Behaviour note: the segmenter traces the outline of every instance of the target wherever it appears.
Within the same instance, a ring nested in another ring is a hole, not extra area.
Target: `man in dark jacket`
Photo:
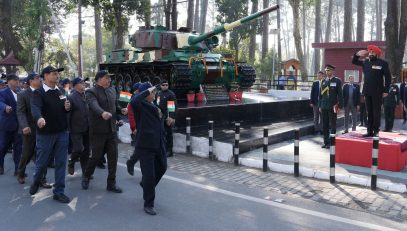
[[[71,103],[71,111],[68,124],[70,132],[70,137],[72,144],[72,151],[71,156],[68,163],[68,174],[73,175],[75,170],[74,167],[75,163],[79,158],[83,176],[90,153],[89,128],[89,108],[85,98],[85,84],[84,80],[78,77],[71,82],[73,86],[74,91],[70,94],[68,98]]]
[[[140,159],[140,165],[142,173],[142,180],[141,184],[143,188],[144,210],[147,214],[153,215],[157,214],[154,208],[155,192],[155,188],[166,171],[167,165],[164,124],[163,115],[158,107],[153,104],[155,98],[156,88],[152,86],[148,81],[139,87],[139,93],[133,98],[131,102],[134,112],[137,126],[137,130],[135,143],[135,147]]]
[[[116,110],[120,110],[116,96],[116,90],[110,85],[111,81],[110,75],[107,71],[103,70],[97,72],[95,78],[96,83],[94,87],[86,91],[86,99],[89,106],[90,116],[89,115],[90,128],[90,134],[92,153],[87,165],[82,181],[82,189],[87,190],[89,186],[89,181],[95,170],[98,161],[102,158],[105,153],[107,154],[108,168],[108,174],[106,190],[117,193],[122,193],[122,189],[116,185],[116,174],[118,155],[117,130],[116,119],[117,117]],[[127,114],[127,110],[121,110],[123,114]]]
[[[343,133],[348,133],[350,114],[351,112],[352,116],[352,131],[356,131],[357,119],[357,111],[359,110],[360,98],[360,87],[359,85],[354,83],[354,76],[350,75],[349,78],[349,83],[344,84],[343,89],[344,104],[345,116],[345,123],[344,125],[345,129]]]
[[[407,117],[406,110],[404,110],[404,105],[406,100],[405,95],[406,84],[407,79],[405,79],[400,85],[400,99],[403,105],[403,124],[405,124],[407,120]]]
[[[15,166],[14,171],[14,175],[17,176],[18,165],[21,157],[22,145],[22,140],[21,136],[18,132],[18,123],[16,105],[17,107],[17,98],[19,79],[15,74],[8,74],[7,77],[7,83],[8,87],[4,89],[0,90],[0,175],[4,175],[4,158],[9,148],[13,145],[13,158]]]
[[[19,163],[18,171],[17,180],[20,184],[24,184],[26,175],[25,172],[27,165],[34,156],[35,158],[36,134],[36,127],[34,119],[31,112],[31,99],[35,90],[41,87],[40,75],[34,72],[29,74],[26,79],[28,84],[28,88],[21,92],[17,96],[17,114],[19,125],[19,131],[22,135],[23,141],[23,147],[22,156]],[[45,188],[52,188],[52,186],[46,182],[45,176],[47,171],[45,168],[44,176],[40,184],[40,187]]]
[[[324,78],[324,72],[320,71],[317,74],[317,80],[313,82],[313,83],[310,95],[310,105],[313,109],[313,113],[314,117],[313,116],[314,124],[314,133],[317,134],[321,132],[322,132],[322,119],[321,114],[319,110],[318,104],[322,79]]]
[[[69,203],[70,199],[64,193],[65,186],[66,166],[68,151],[68,145],[69,141],[67,129],[67,115],[70,109],[70,103],[56,85],[58,80],[59,74],[65,68],[55,68],[51,66],[47,66],[42,71],[41,75],[44,79],[44,84],[39,88],[35,90],[31,102],[31,109],[34,120],[37,124],[36,131],[37,131],[36,140],[37,153],[35,170],[33,182],[30,187],[30,194],[34,195],[38,190],[47,167],[51,154],[54,154],[55,160],[55,181],[53,193],[53,199],[62,203]]]
[[[392,85],[391,85],[387,96],[383,98],[384,113],[385,119],[385,132],[391,132],[393,128],[394,123],[395,109],[396,107],[399,103],[400,98],[399,93],[399,89],[397,85],[393,82]],[[393,81],[396,79],[394,77]]]
[[[167,156],[172,158],[173,154],[173,150],[172,152],[173,146],[173,126],[175,125],[176,105],[176,97],[174,92],[170,90],[169,89],[168,81],[164,79],[161,83],[161,89],[158,93],[156,102],[164,116],[163,118],[165,122],[164,124],[166,136],[166,144]]]
[[[343,106],[342,83],[340,79],[334,76],[334,72],[335,66],[330,64],[325,65],[326,77],[321,84],[321,89],[319,101],[319,105],[322,116],[323,126],[324,144],[321,148],[330,148],[329,135],[332,134],[336,134],[336,126],[337,114]]]
[[[381,106],[382,102],[382,98],[388,96],[389,89],[391,82],[391,76],[389,68],[387,62],[377,57],[381,56],[381,49],[373,45],[369,45],[367,50],[360,50],[353,56],[352,63],[359,66],[362,66],[364,75],[364,80],[363,93],[365,97],[365,102],[367,110],[368,120],[367,133],[363,136],[367,137],[378,136],[380,128]],[[363,61],[358,58],[365,58]]]

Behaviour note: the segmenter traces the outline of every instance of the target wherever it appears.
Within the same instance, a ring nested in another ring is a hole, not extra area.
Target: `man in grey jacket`
[[[71,156],[68,163],[68,173],[73,176],[75,169],[75,162],[79,159],[83,175],[89,158],[90,152],[89,127],[89,108],[86,102],[85,93],[85,84],[84,80],[79,77],[76,78],[71,81],[74,91],[67,97],[71,103],[71,112],[69,118],[68,125],[70,132],[70,136],[72,144],[72,151]]]
[[[110,86],[111,80],[110,75],[106,70],[98,71],[95,77],[96,85],[90,89],[86,91],[86,99],[89,106],[90,114],[89,118],[90,126],[90,136],[92,147],[92,154],[87,164],[82,181],[82,189],[87,190],[89,186],[89,181],[94,172],[96,166],[98,162],[105,153],[107,153],[108,167],[108,171],[107,186],[106,190],[117,193],[121,193],[123,190],[116,185],[116,174],[118,155],[118,146],[116,138],[117,134],[116,116],[116,111],[119,107],[116,96],[116,92],[114,88]],[[127,114],[127,109],[121,109],[122,114]]]

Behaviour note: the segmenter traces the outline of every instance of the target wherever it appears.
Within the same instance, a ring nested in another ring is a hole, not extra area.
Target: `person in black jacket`
[[[166,144],[167,156],[172,158],[173,154],[173,126],[175,125],[176,105],[176,97],[174,92],[170,90],[169,89],[168,81],[167,80],[163,80],[160,86],[161,90],[158,92],[156,101],[158,106],[161,110],[163,114],[165,122],[164,124],[166,135]]]
[[[68,124],[70,132],[70,137],[72,144],[72,151],[71,156],[68,163],[68,174],[73,175],[75,170],[74,167],[75,163],[79,158],[83,176],[90,153],[89,126],[89,108],[86,102],[85,93],[85,84],[84,80],[78,77],[71,81],[74,91],[67,97],[71,103],[71,112],[69,118]]]
[[[313,83],[310,95],[310,105],[313,109],[313,113],[314,117],[313,116],[314,126],[314,132],[315,134],[322,133],[322,118],[321,114],[319,110],[318,104],[320,91],[322,79],[324,78],[324,72],[320,70],[317,74],[317,80],[313,82]]]
[[[351,112],[352,116],[351,118],[352,120],[352,131],[356,131],[357,119],[357,111],[359,110],[360,98],[360,87],[359,85],[354,83],[354,76],[350,75],[349,78],[349,83],[344,84],[343,89],[344,105],[345,117],[345,121],[344,125],[345,129],[343,133],[348,133],[350,114]]]
[[[399,87],[393,82],[390,88],[387,96],[383,98],[384,113],[385,119],[385,132],[392,132],[393,126],[394,125],[395,109],[396,107],[399,103],[400,98],[399,93]],[[392,79],[395,80],[395,79],[396,78]]]
[[[364,80],[363,93],[365,97],[365,102],[367,110],[368,120],[367,133],[363,136],[365,137],[379,136],[378,135],[380,128],[381,106],[382,102],[382,98],[387,96],[391,82],[391,74],[387,62],[382,59],[378,58],[381,53],[381,49],[373,45],[369,45],[367,50],[360,50],[353,56],[352,63],[359,66],[362,66],[364,75]],[[363,61],[358,58],[365,58]]]
[[[96,83],[94,87],[86,91],[86,99],[89,106],[90,116],[89,115],[90,129],[90,134],[92,153],[82,179],[82,189],[87,190],[89,187],[89,181],[95,170],[97,163],[105,153],[107,154],[108,168],[108,174],[106,190],[117,193],[122,193],[122,189],[116,185],[116,175],[118,155],[118,144],[116,139],[117,135],[117,127],[116,120],[117,116],[116,112],[120,107],[117,100],[115,88],[110,86],[111,80],[110,74],[107,71],[103,70],[96,73],[95,79]],[[121,110],[123,114],[127,114],[127,110]]]
[[[142,181],[140,184],[143,188],[144,210],[147,214],[153,215],[157,214],[154,208],[155,192],[156,185],[157,185],[167,169],[167,165],[164,124],[163,115],[160,109],[156,106],[153,103],[155,99],[156,89],[148,81],[139,87],[139,93],[132,99],[131,104],[133,108],[137,127],[137,131],[135,141],[135,149],[139,156],[142,175]]]
[[[59,74],[65,68],[55,68],[51,66],[47,66],[42,71],[41,75],[44,79],[44,84],[39,88],[35,90],[31,102],[31,110],[34,120],[37,124],[36,131],[37,131],[36,142],[37,153],[35,170],[33,182],[30,188],[30,194],[33,195],[37,192],[52,153],[54,154],[55,160],[55,181],[53,193],[54,193],[53,199],[62,203],[69,203],[70,199],[64,194],[65,184],[66,166],[68,151],[68,145],[69,141],[67,129],[67,115],[70,110],[70,103],[66,96],[61,93],[60,89],[56,86]]]

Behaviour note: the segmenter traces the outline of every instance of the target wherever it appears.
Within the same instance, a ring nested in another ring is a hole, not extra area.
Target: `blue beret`
[[[139,92],[142,92],[146,90],[151,87],[152,87],[152,84],[149,82],[145,82],[141,84],[138,89],[139,89]]]

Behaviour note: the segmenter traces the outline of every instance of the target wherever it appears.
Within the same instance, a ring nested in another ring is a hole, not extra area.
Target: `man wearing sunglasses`
[[[166,144],[167,156],[172,158],[173,154],[173,150],[172,152],[173,144],[173,133],[172,129],[175,124],[176,106],[176,97],[174,92],[170,90],[169,89],[169,85],[167,80],[163,80],[161,83],[161,90],[158,92],[156,101],[163,114],[165,123],[164,125],[165,129],[166,139]]]

